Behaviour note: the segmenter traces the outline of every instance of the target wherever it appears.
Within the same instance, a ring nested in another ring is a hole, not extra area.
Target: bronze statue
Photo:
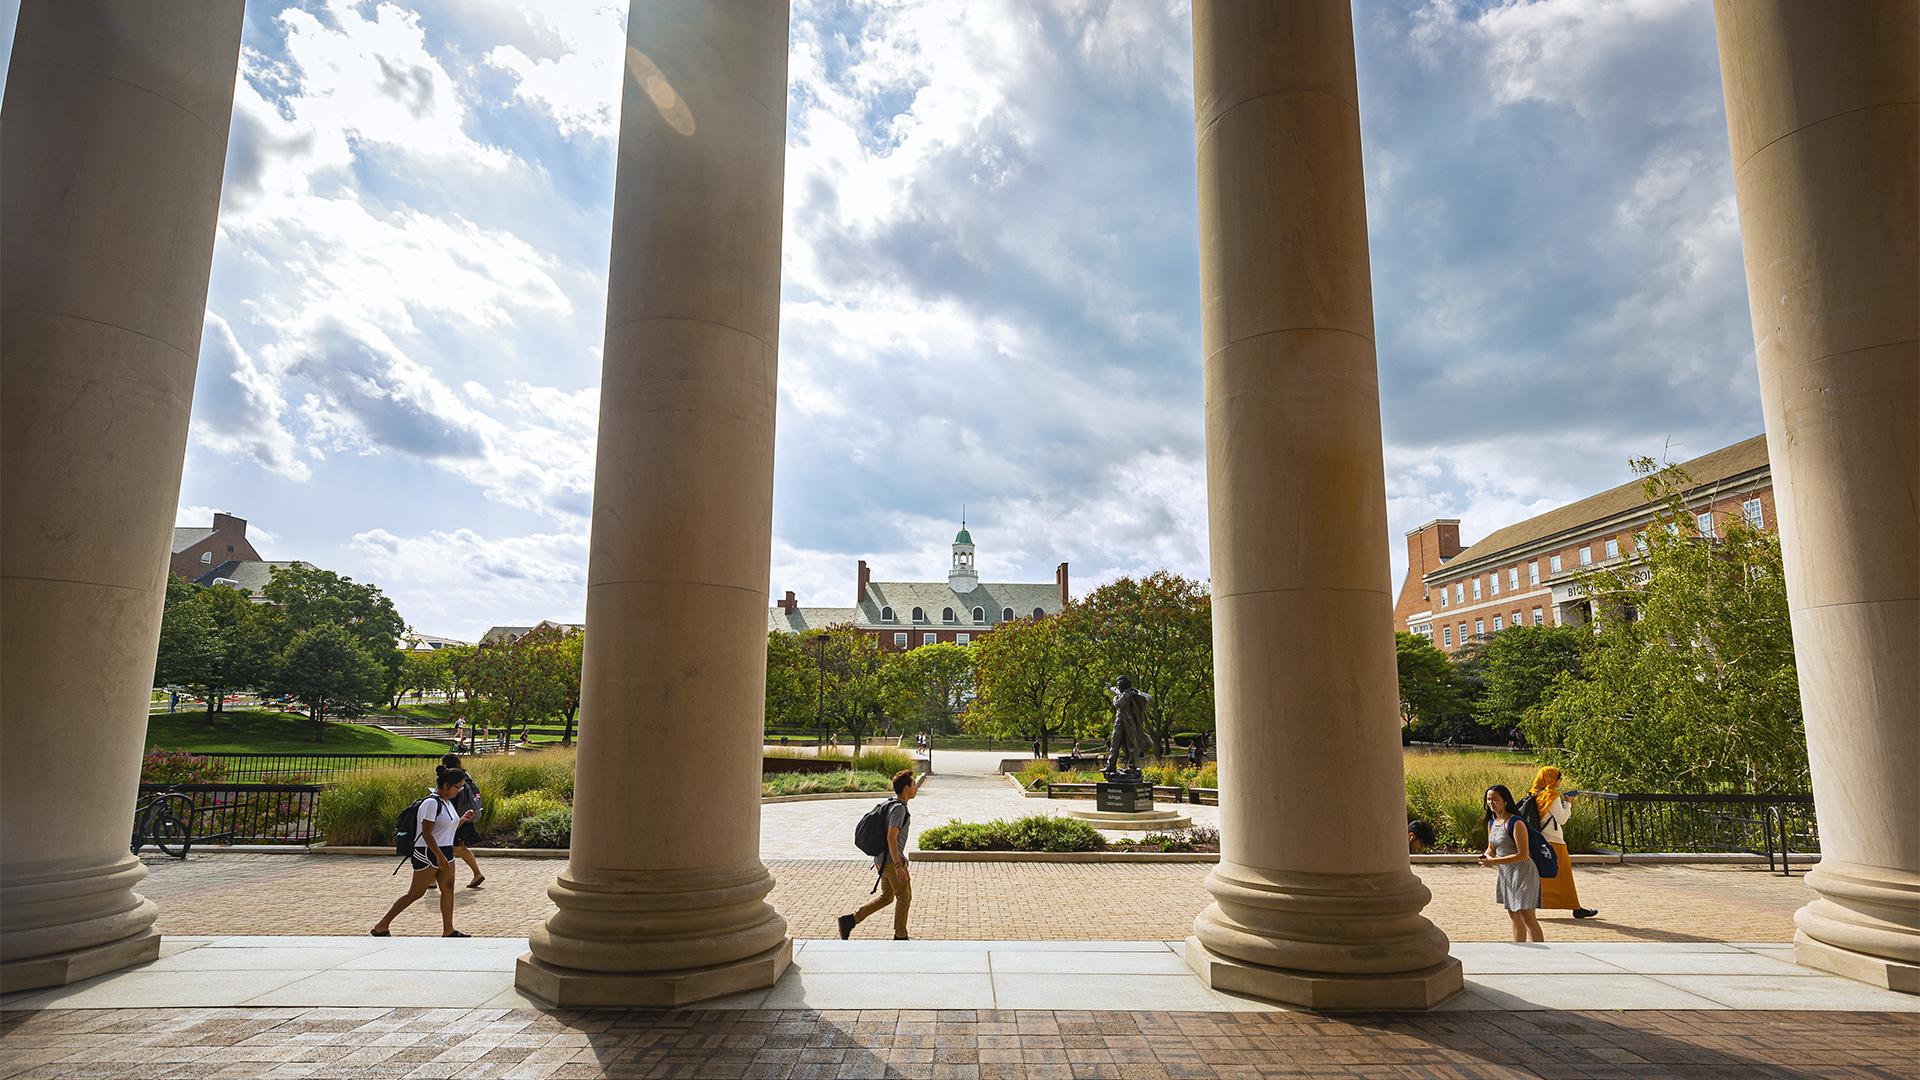
[[[1109,742],[1110,749],[1103,773],[1109,782],[1141,780],[1142,766],[1154,747],[1145,730],[1147,707],[1152,697],[1133,688],[1129,677],[1121,676],[1116,687],[1110,688],[1114,706],[1114,720]],[[1128,768],[1119,768],[1120,755],[1125,752]]]

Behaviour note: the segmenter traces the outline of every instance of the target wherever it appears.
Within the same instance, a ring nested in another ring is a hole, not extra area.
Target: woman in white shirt
[[[411,856],[413,871],[407,892],[394,903],[370,934],[377,937],[389,937],[391,923],[400,913],[425,894],[430,884],[439,883],[443,937],[462,938],[470,936],[453,929],[453,845],[458,826],[470,820],[478,812],[470,810],[463,815],[454,809],[453,801],[466,783],[466,773],[460,769],[448,769],[443,766],[438,771],[437,792],[419,802],[415,827],[415,843]]]
[[[1577,792],[1563,794],[1560,790],[1561,774],[1557,767],[1545,766],[1538,770],[1529,797],[1533,799],[1538,810],[1541,832],[1558,857],[1559,871],[1553,878],[1542,878],[1539,908],[1550,910],[1571,910],[1576,920],[1597,917],[1598,910],[1583,907],[1578,897],[1571,862],[1564,838],[1564,826],[1571,814],[1571,801],[1579,796]]]

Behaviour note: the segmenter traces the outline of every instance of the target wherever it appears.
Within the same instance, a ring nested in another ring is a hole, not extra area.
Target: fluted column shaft
[[[0,117],[0,991],[62,984],[158,955],[154,905],[132,891],[145,873],[129,842],[209,276],[240,40],[242,0],[213,0],[180,7],[129,0],[28,0],[21,7]]]
[[[1920,841],[1907,800],[1886,794],[1909,788],[1920,762],[1920,2],[1805,4],[1794,0],[1720,0],[1716,19],[1743,249],[1810,762],[1821,834],[1822,862],[1806,878],[1818,897],[1796,914],[1799,961],[1909,992],[1920,992]]]
[[[616,187],[589,575],[582,711],[588,720],[578,761],[571,859],[550,893],[559,909],[535,935],[517,976],[520,987],[562,1004],[671,1005],[774,982],[790,954],[785,922],[764,900],[773,883],[759,856],[759,808],[764,699],[765,615],[770,547],[789,6],[784,0],[648,0],[630,8]]]
[[[1193,7],[1207,461],[1220,763],[1222,860],[1207,882],[1216,900],[1197,919],[1188,957],[1213,984],[1320,1007],[1427,1007],[1461,986],[1445,937],[1420,914],[1430,894],[1410,872],[1406,855],[1383,464],[1351,15],[1345,0],[1261,4],[1203,1]]]

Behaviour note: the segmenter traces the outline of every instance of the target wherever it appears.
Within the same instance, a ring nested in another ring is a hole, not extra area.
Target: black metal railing
[[[215,753],[196,755],[224,767],[221,783],[322,783],[372,769],[394,765],[418,765],[429,771],[442,757],[438,754],[400,754]]]
[[[1609,855],[1658,852],[1751,854],[1766,857],[1770,872],[1777,864],[1783,874],[1791,874],[1789,854],[1818,854],[1820,846],[1812,795],[1696,795],[1586,792],[1580,797],[1594,810],[1592,849]]]
[[[314,809],[322,786],[313,784],[239,783],[224,782],[197,784],[141,784],[138,798],[143,803],[154,796],[169,793],[184,795],[191,803],[191,813],[186,815],[185,828],[195,844],[214,842],[258,844],[308,844],[318,838],[314,825]]]

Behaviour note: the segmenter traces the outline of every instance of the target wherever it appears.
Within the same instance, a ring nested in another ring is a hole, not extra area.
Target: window
[[[213,555],[211,551],[201,553],[199,561],[204,565],[210,565],[213,560]]]
[[[1016,618],[1014,612],[1011,607],[1003,608],[1002,621],[1012,621]]]
[[[1562,571],[1562,557],[1557,554],[1550,556],[1549,565],[1549,569],[1551,573],[1557,574]]]
[[[974,623],[984,623],[986,620],[985,608],[976,606],[973,610],[972,615]]]
[[[1709,512],[1698,515],[1696,521],[1701,536],[1711,538],[1716,534],[1713,514]]]
[[[1471,593],[1473,598],[1477,600],[1481,598],[1482,592],[1482,583],[1480,577],[1476,576],[1471,583]]]
[[[943,608],[943,622],[948,623],[952,623],[957,621],[957,615],[952,607]]]
[[[1449,607],[1449,595],[1447,590],[1443,587],[1439,593],[1440,601],[1440,605],[1443,609]]]
[[[1760,499],[1747,499],[1743,504],[1743,515],[1747,524],[1754,529],[1765,529],[1765,523],[1764,509]]]
[[[898,647],[906,647],[908,640],[908,634],[905,632],[897,632],[893,634],[893,644]]]
[[[883,606],[880,613],[880,620],[883,622],[891,622],[895,621],[893,609],[889,606]]]
[[[1453,644],[1453,631],[1450,626],[1442,627],[1442,632],[1443,644],[1447,647],[1451,648]]]
[[[938,635],[935,633],[928,632],[923,634],[922,644],[933,644],[938,642]]]
[[[1591,565],[1592,561],[1592,547],[1590,545],[1579,548],[1579,563],[1583,566]]]
[[[1039,607],[1033,608],[1032,617],[1036,619],[1043,618],[1045,615],[1044,609]]]
[[[1474,629],[1475,637],[1485,637],[1485,626],[1483,618],[1474,620]]]
[[[911,618],[914,623],[926,622],[926,618],[924,610],[918,606],[912,609]]]
[[[1509,590],[1516,591],[1519,589],[1519,572],[1517,567],[1513,567],[1508,569],[1507,573]]]
[[[1523,626],[1522,614],[1517,610],[1511,613],[1511,619],[1509,625],[1515,627]]]
[[[1500,591],[1500,580],[1498,572],[1496,571],[1489,575],[1489,588],[1492,595],[1499,595]]]
[[[1634,541],[1637,554],[1644,556],[1648,550],[1648,543],[1645,532],[1635,534]]]
[[[1454,586],[1454,598],[1455,602],[1464,602],[1465,598],[1464,587],[1463,583],[1456,582]]]
[[[1543,609],[1537,606],[1532,608],[1531,615],[1532,625],[1538,626],[1543,625]]]
[[[1464,646],[1468,640],[1467,624],[1463,621],[1458,626],[1458,636],[1460,644]]]
[[[1540,570],[1538,561],[1533,561],[1528,565],[1529,584],[1537,586],[1540,582]]]
[[[1492,620],[1492,629],[1497,635],[1503,628],[1503,618],[1499,615],[1495,615]]]
[[[956,634],[955,641],[958,644],[969,644],[972,636],[968,633],[963,632]]]
[[[1430,622],[1413,625],[1412,632],[1417,635],[1431,639],[1432,635],[1432,630]]]

